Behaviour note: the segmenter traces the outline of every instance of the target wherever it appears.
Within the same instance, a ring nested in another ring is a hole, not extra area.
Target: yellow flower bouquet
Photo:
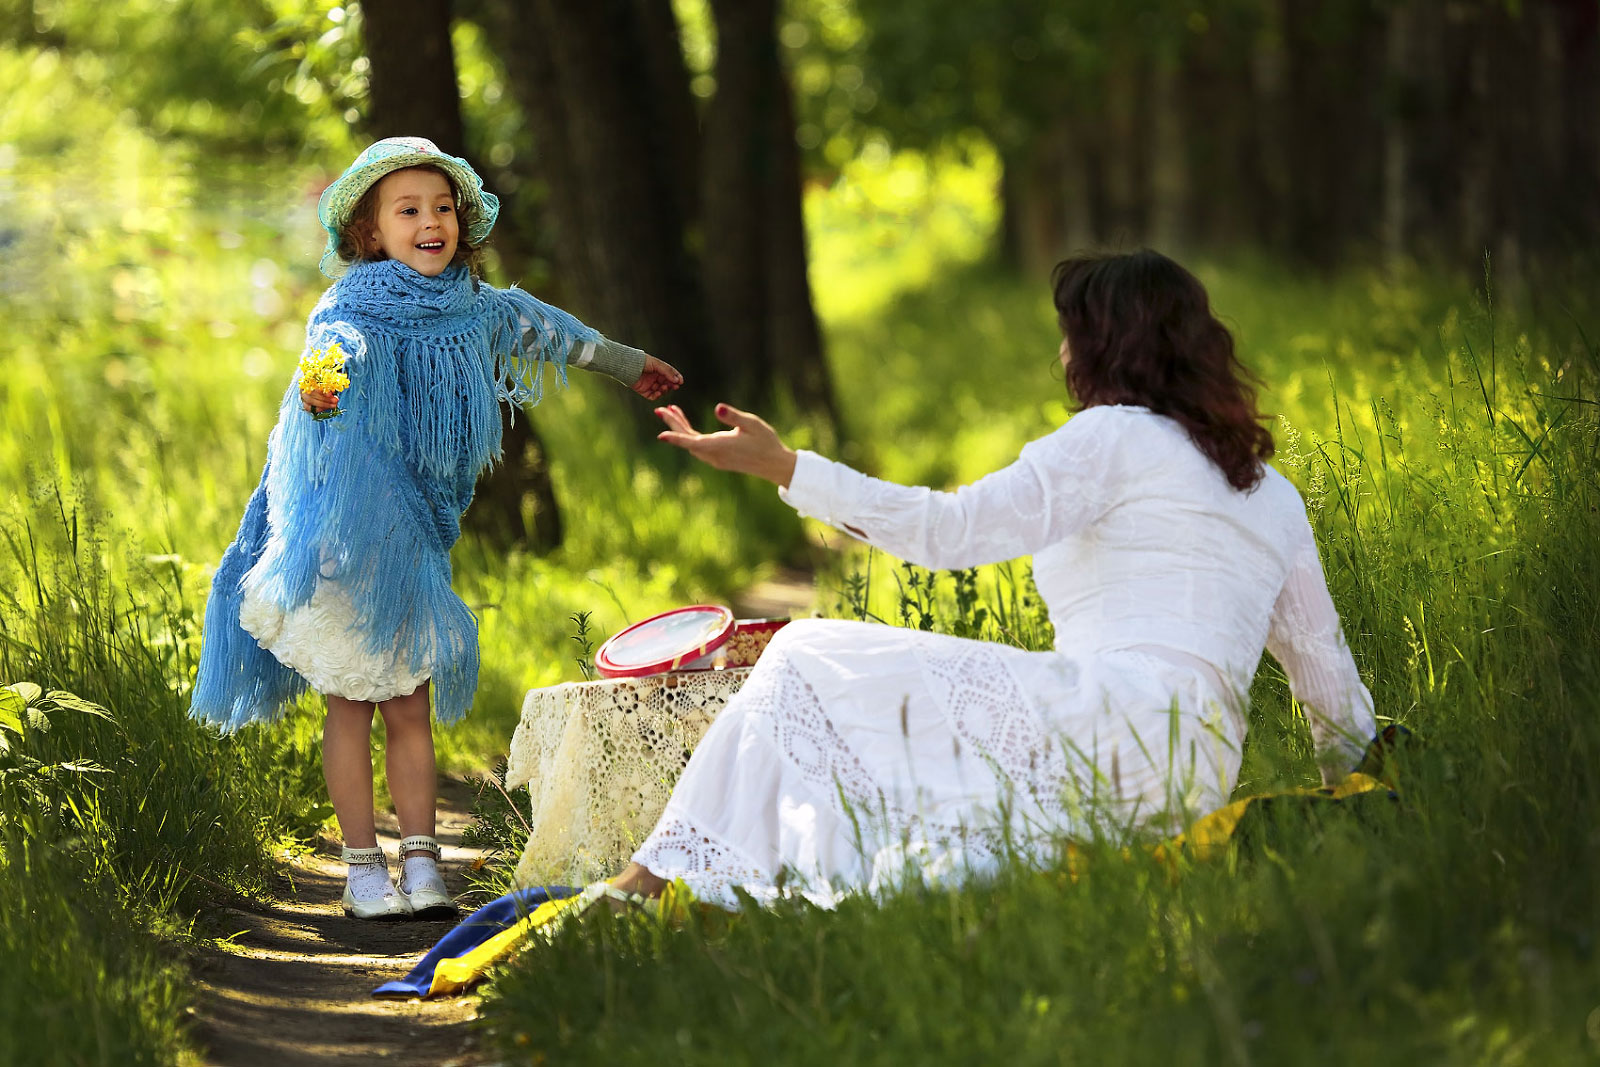
[[[299,365],[300,391],[304,392],[321,391],[335,394],[349,387],[350,379],[343,371],[345,355],[340,343],[336,340],[321,348],[308,350],[301,358]],[[332,408],[313,412],[313,418],[319,420],[335,417],[342,413],[337,404]]]

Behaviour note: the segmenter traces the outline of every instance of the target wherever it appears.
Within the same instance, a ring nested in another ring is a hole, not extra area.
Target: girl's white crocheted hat
[[[495,223],[499,208],[499,198],[483,189],[481,178],[465,160],[443,152],[429,139],[417,137],[395,137],[382,139],[364,150],[346,170],[320,195],[318,217],[328,235],[328,243],[320,261],[320,269],[326,276],[336,279],[344,274],[350,263],[338,255],[340,233],[360,199],[379,179],[394,171],[421,165],[435,166],[449,176],[459,199],[459,207],[472,209],[476,220],[465,234],[467,243],[475,246],[487,238]]]

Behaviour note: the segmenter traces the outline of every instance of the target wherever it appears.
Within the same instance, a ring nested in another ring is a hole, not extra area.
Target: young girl
[[[499,203],[468,164],[420,138],[389,138],[370,146],[321,196],[318,215],[329,236],[321,270],[335,280],[307,322],[307,353],[342,354],[349,383],[341,395],[289,387],[269,442],[265,471],[213,581],[191,714],[229,730],[272,716],[309,686],[327,697],[323,768],[349,863],[343,909],[358,918],[450,915],[456,910],[436,869],[435,772],[428,703],[446,725],[466,713],[477,684],[478,658],[476,618],[451,589],[449,555],[479,475],[501,454],[500,403],[538,402],[544,364],[601,371],[653,399],[682,382],[676,369],[638,350],[609,341],[571,316],[516,289],[498,290],[478,280],[475,260],[495,221]],[[374,704],[385,722],[387,776],[401,830],[402,877],[396,888],[375,835],[369,738]],[[338,417],[314,419],[319,410],[337,410]]]

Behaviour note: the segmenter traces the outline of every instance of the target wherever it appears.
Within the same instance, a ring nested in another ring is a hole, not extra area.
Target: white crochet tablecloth
[[[527,783],[531,793],[531,832],[514,875],[519,885],[559,884],[582,885],[617,872],[654,826],[690,754],[714,718],[749,675],[749,668],[717,671],[676,672],[645,677],[562,684],[528,691],[512,741],[505,783],[508,790]]]

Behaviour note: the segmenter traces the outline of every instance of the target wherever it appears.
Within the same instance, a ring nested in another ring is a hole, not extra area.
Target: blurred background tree
[[[825,429],[838,421],[808,275],[803,190],[827,186],[854,160],[903,152],[997,157],[995,260],[1034,277],[1075,247],[1153,244],[1187,255],[1259,250],[1279,262],[1326,270],[1353,263],[1413,260],[1464,270],[1489,251],[1501,286],[1513,289],[1593,248],[1600,232],[1600,3],[1595,0],[912,0],[400,0],[365,6],[322,0],[5,0],[0,31],[10,42],[71,58],[73,72],[178,153],[214,169],[264,163],[333,175],[364,139],[410,130],[472,158],[506,202],[496,240],[498,279],[519,278],[614,336],[664,357],[687,372],[686,402],[769,406],[781,397]],[[554,488],[531,420],[508,427],[508,462],[484,487],[472,520],[481,535],[550,547],[562,538]]]
[[[1063,4],[1042,0],[855,0],[860,32],[831,46],[832,63],[869,102],[849,118],[857,137],[876,130],[898,144],[925,146],[976,131],[997,148],[1004,166],[1002,249],[1009,262],[1036,272],[1072,246],[1150,242],[1192,250],[1252,246],[1295,260],[1326,266],[1377,253],[1458,261],[1493,250],[1501,272],[1519,276],[1531,255],[1580,253],[1600,235],[1600,135],[1594,117],[1600,101],[1600,6],[1592,0],[1089,0]]]
[[[601,0],[585,5],[499,0],[396,0],[368,10],[324,0],[134,0],[109,6],[74,0],[8,0],[0,25],[7,38],[97,57],[105,86],[156,130],[249,154],[292,144],[320,157],[347,126],[375,136],[404,125],[471,154],[516,128],[524,140],[488,166],[536,189],[530,217],[549,238],[507,234],[524,255],[549,255],[574,305],[748,401],[782,385],[805,406],[828,408],[827,382],[817,375],[815,319],[804,296],[801,173],[825,180],[871,137],[922,150],[980,135],[1003,161],[1001,253],[1033,269],[1078,244],[1154,242],[1193,250],[1248,245],[1322,265],[1377,252],[1454,259],[1494,249],[1509,270],[1529,256],[1582,250],[1600,230],[1600,4],[1592,0],[802,0]],[[450,47],[472,21],[472,65],[494,65],[492,100]],[[788,69],[801,64],[798,135]]]

